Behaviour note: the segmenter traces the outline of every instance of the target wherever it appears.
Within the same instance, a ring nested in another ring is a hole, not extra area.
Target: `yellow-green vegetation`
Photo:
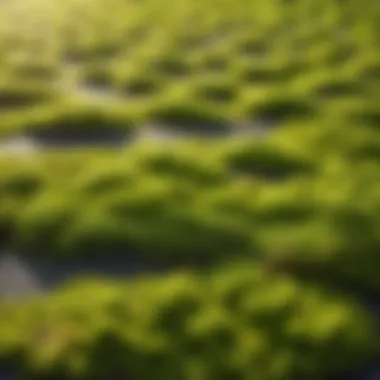
[[[19,364],[29,375],[67,376],[71,379],[99,379],[120,376],[143,380],[148,378],[201,380],[220,379],[248,379],[259,378],[263,380],[304,379],[326,379],[344,370],[364,363],[376,352],[378,344],[373,321],[348,299],[314,286],[301,284],[285,276],[273,276],[249,262],[218,269],[206,274],[199,274],[183,271],[163,277],[146,276],[124,283],[93,279],[71,284],[53,295],[35,299],[20,307],[10,304],[4,305],[0,318],[0,352],[7,354],[9,359],[15,358]]]
[[[0,177],[1,201],[1,233],[5,240],[15,248],[30,255],[77,256],[113,253],[141,258],[147,262],[200,264],[217,262],[232,257],[254,256],[269,262],[283,260],[334,273],[341,281],[356,281],[364,287],[379,289],[380,285],[377,274],[380,220],[378,214],[380,195],[378,180],[379,164],[379,150],[377,132],[368,127],[320,122],[290,126],[276,132],[267,140],[238,139],[218,142],[192,141],[170,145],[139,143],[117,152],[78,151],[41,153],[26,163],[21,157],[3,159]]]
[[[3,132],[10,136],[15,132],[22,133],[39,138],[59,137],[63,134],[63,138],[67,135],[78,139],[82,136],[88,136],[88,139],[96,134],[103,133],[105,138],[115,132],[130,133],[135,125],[137,116],[137,111],[133,112],[127,108],[113,104],[106,107],[100,107],[97,105],[85,104],[78,102],[67,101],[57,103],[53,106],[42,106],[34,108],[19,114],[7,112],[2,119]]]
[[[337,293],[337,286],[357,285],[358,289],[380,291],[379,269],[380,235],[380,151],[378,98],[380,81],[379,28],[380,3],[354,0],[209,0],[204,2],[189,0],[19,0],[0,4],[0,135],[25,133],[39,137],[81,137],[117,133],[131,134],[142,126],[166,125],[172,128],[217,133],[232,127],[260,124],[276,126],[264,140],[248,133],[225,140],[198,140],[159,145],[147,140],[117,151],[72,149],[65,151],[46,149],[32,156],[0,156],[0,244],[26,255],[59,257],[117,254],[164,266],[209,266],[237,259],[256,262],[205,273],[179,273],[155,278],[143,277],[125,284],[99,282],[77,285],[23,305],[0,305],[0,359],[14,360],[30,379],[33,373],[55,376],[66,370],[69,380],[112,376],[112,370],[135,379],[236,379],[283,380],[326,379],[367,361],[378,347],[378,333],[356,303]],[[87,95],[102,92],[101,103]]]
[[[167,0],[115,0],[71,1],[23,0],[1,4],[0,51],[0,106],[7,114],[19,116],[8,122],[8,117],[0,121],[0,131],[34,129],[34,124],[29,121],[30,108],[44,106],[51,109],[55,119],[61,116],[56,104],[66,99],[78,99],[78,93],[84,89],[90,93],[105,90],[117,95],[120,105],[138,107],[140,114],[126,115],[125,124],[139,124],[144,121],[175,122],[187,128],[206,127],[210,123],[266,120],[275,123],[324,115],[348,119],[354,117],[368,124],[378,124],[377,102],[380,67],[378,21],[379,5],[366,2],[317,0],[299,1],[271,0],[263,2],[244,0],[213,0],[202,3],[190,0],[171,1]],[[99,108],[108,107],[106,100]],[[74,123],[79,128],[83,125]]]

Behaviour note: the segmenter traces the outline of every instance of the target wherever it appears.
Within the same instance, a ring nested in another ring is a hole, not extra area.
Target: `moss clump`
[[[200,99],[206,101],[210,101],[218,103],[228,103],[232,101],[237,97],[238,93],[238,89],[237,84],[230,80],[221,80],[221,78],[207,78],[203,80],[196,81],[194,87],[195,87],[194,91],[196,96]]]
[[[0,244],[5,246],[9,244],[13,238],[14,229],[19,216],[24,208],[33,197],[45,188],[46,184],[46,179],[44,173],[36,167],[29,163],[15,161],[9,158],[6,158],[0,161]]]
[[[283,178],[288,178],[293,176],[312,175],[316,169],[316,165],[311,158],[306,155],[288,150],[282,149],[274,144],[257,141],[251,142],[242,142],[238,146],[234,146],[226,155],[226,160],[234,171],[251,174],[270,179]]]
[[[259,57],[267,54],[270,49],[270,45],[266,39],[262,37],[249,36],[245,36],[238,41],[237,40],[236,49],[238,53],[246,56],[250,56]]]
[[[199,67],[199,69],[204,71],[213,73],[216,72],[225,72],[231,65],[231,58],[224,52],[216,52],[210,51],[212,52],[204,52],[201,56],[196,67]]]
[[[91,140],[91,138],[102,137],[106,140],[115,133],[121,135],[132,131],[135,121],[133,117],[129,111],[117,106],[108,106],[100,107],[89,105],[85,105],[68,103],[45,109],[35,113],[29,120],[25,120],[25,124],[22,129],[26,130],[28,134],[42,140],[55,140],[64,143],[66,139],[72,140],[78,139]]]
[[[122,49],[122,44],[118,41],[105,41],[100,37],[96,40],[92,42],[87,42],[79,41],[79,43],[75,43],[75,36],[72,42],[71,40],[69,45],[65,47],[64,56],[64,60],[69,63],[85,63],[104,60],[118,55]]]
[[[32,106],[54,100],[56,94],[49,86],[35,85],[31,85],[14,84],[10,85],[0,85],[0,107],[3,109],[15,109],[15,108]]]
[[[355,96],[361,94],[363,90],[362,86],[358,83],[352,80],[347,80],[336,78],[326,83],[320,84],[315,90],[316,94],[324,99],[328,99],[336,97],[346,97]]]
[[[113,252],[127,256],[134,250],[153,262],[158,261],[191,262],[212,261],[223,257],[224,253],[232,250],[245,251],[250,247],[251,241],[248,231],[239,224],[229,222],[228,218],[221,219],[208,212],[204,212],[194,203],[197,196],[208,183],[199,174],[192,179],[176,180],[174,173],[166,177],[162,175],[158,177],[146,175],[142,177],[120,167],[119,172],[94,174],[85,181],[78,178],[78,185],[73,183],[67,197],[52,191],[30,205],[22,216],[18,228],[18,240],[24,251],[51,254],[64,251],[65,255],[92,255],[94,251],[102,253]],[[39,236],[44,227],[49,228],[50,243],[46,246]],[[48,206],[52,197],[58,201],[52,204],[58,207],[58,213],[45,211],[45,199]],[[66,215],[69,209],[72,217],[62,226],[62,212]],[[72,208],[66,205],[81,203],[82,207],[72,214]],[[61,226],[54,233],[49,226]]]
[[[380,125],[380,112],[375,105],[368,104],[370,105],[364,105],[355,109],[349,110],[347,112],[347,117],[359,124],[366,125],[372,127],[377,130]]]
[[[299,97],[295,97],[290,95],[283,94],[279,96],[278,95],[268,96],[266,99],[249,101],[246,104],[244,113],[249,119],[253,120],[262,121],[274,124],[282,123],[297,120],[303,120],[314,117],[318,114],[318,110],[317,105],[312,102],[311,100]]]
[[[46,81],[52,81],[58,78],[60,72],[59,67],[57,62],[52,63],[48,62],[25,62],[21,64],[16,64],[12,66],[11,71],[14,76],[19,79],[35,80]]]
[[[65,379],[119,376],[130,376],[138,380],[153,377],[160,379],[226,379],[233,375],[239,378],[260,376],[263,380],[326,378],[337,375],[348,366],[353,369],[375,354],[377,343],[373,324],[361,310],[349,301],[327,292],[283,277],[275,278],[248,262],[214,271],[205,276],[184,271],[164,277],[147,277],[126,283],[117,283],[94,280],[78,282],[28,305],[14,306],[2,305],[0,344],[4,356],[13,360],[29,377],[58,375]],[[17,352],[23,352],[22,359],[17,357]]]
[[[230,126],[230,120],[224,116],[221,109],[220,110],[214,107],[209,107],[199,102],[193,102],[186,101],[178,102],[179,101],[168,104],[164,103],[157,104],[150,112],[150,119],[155,123],[168,126],[180,130],[192,132],[193,131],[206,132],[224,132]]]
[[[187,59],[180,55],[174,54],[166,54],[168,55],[163,54],[160,58],[155,59],[149,66],[149,70],[153,70],[162,75],[166,76],[170,78],[174,78],[183,77],[189,75],[192,71],[192,67]]]
[[[85,69],[81,77],[85,85],[90,87],[101,88],[112,88],[114,84],[114,76],[111,69],[106,66],[102,65],[91,65]]]
[[[164,82],[157,76],[151,74],[147,72],[143,73],[136,73],[132,72],[118,80],[118,87],[127,95],[134,97],[151,96],[159,94],[163,91]]]

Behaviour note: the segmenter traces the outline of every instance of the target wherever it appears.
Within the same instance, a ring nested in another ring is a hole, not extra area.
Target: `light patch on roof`
[[[39,148],[37,144],[31,139],[27,137],[23,136],[16,136],[16,137],[0,140],[0,155],[15,155],[22,156],[27,155],[29,156],[38,152]]]
[[[6,252],[8,253],[2,253],[0,257],[0,298],[24,298],[39,293],[41,289],[38,279],[33,272],[31,268],[14,254]]]

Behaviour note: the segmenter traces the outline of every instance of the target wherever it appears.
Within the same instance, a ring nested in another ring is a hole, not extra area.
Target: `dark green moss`
[[[251,108],[247,110],[247,114],[254,120],[262,121],[271,124],[276,124],[294,120],[307,119],[316,116],[318,112],[317,106],[312,102],[306,99],[295,99],[291,97],[278,97],[274,96],[273,98],[269,98],[268,100],[256,103]]]
[[[171,104],[159,105],[152,110],[149,117],[156,123],[169,126],[179,130],[189,131],[208,132],[225,132],[229,126],[229,120],[216,110],[206,106],[201,103],[184,102],[182,103],[173,103]]]

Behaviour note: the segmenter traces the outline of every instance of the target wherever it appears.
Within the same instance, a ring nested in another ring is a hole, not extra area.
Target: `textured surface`
[[[380,219],[380,116],[378,105],[380,82],[379,3],[371,0],[291,0],[210,0],[203,2],[188,0],[20,0],[0,2],[0,136],[5,138],[0,147],[0,244],[23,255],[1,255],[0,266],[0,361],[12,359],[29,374],[46,371],[55,380],[54,370],[70,372],[69,380],[85,373],[91,380],[101,372],[108,379],[116,369],[136,380],[152,378],[167,380],[250,380],[331,380],[369,380],[378,367],[368,365],[378,351]],[[182,276],[178,269],[154,279],[143,275],[174,262],[188,267],[225,262],[232,258],[251,258],[263,271],[256,281],[252,270],[221,275],[214,285],[211,272],[206,279]],[[84,288],[73,280],[82,277],[109,277],[111,281],[91,280]],[[48,295],[44,291],[65,283],[68,288]],[[19,347],[29,354],[27,363],[19,356]],[[11,308],[14,298],[27,300]],[[35,142],[20,139],[16,136],[32,136]],[[133,277],[129,282],[110,282]],[[191,311],[194,302],[203,306]]]

